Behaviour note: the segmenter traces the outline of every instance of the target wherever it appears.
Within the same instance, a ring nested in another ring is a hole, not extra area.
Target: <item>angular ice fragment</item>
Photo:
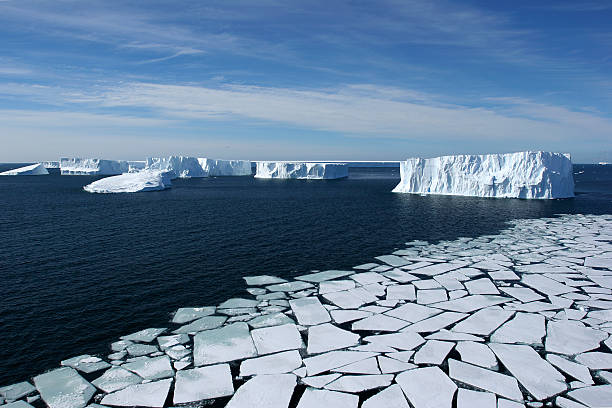
[[[194,365],[199,366],[237,360],[255,356],[257,353],[246,323],[238,322],[221,328],[200,332],[195,335],[194,340]]]
[[[428,364],[441,365],[448,354],[456,344],[454,343],[435,340],[428,340],[415,354],[413,360],[415,364]]]
[[[396,377],[396,381],[400,386],[410,403],[416,408],[451,408],[453,400],[457,387],[453,381],[437,367],[427,367],[407,371],[400,374]]]
[[[362,408],[385,408],[389,407],[398,408],[409,408],[408,404],[399,384],[393,384],[363,402]]]
[[[251,327],[256,328],[260,328],[272,326],[277,326],[287,324],[294,324],[295,322],[290,318],[283,313],[274,313],[256,317],[251,320],[246,321]]]
[[[359,361],[376,356],[377,353],[368,352],[346,351],[333,351],[312,357],[306,358],[303,361],[306,366],[308,375],[311,376],[336,368],[344,366]]]
[[[0,395],[8,400],[16,400],[20,398],[30,394],[37,390],[37,389],[28,382],[22,382],[0,388]]]
[[[546,354],[546,360],[563,372],[585,384],[589,385],[593,384],[593,380],[590,373],[589,369],[585,366],[568,360],[564,358],[554,354]]]
[[[489,391],[501,396],[517,401],[523,401],[523,396],[518,386],[517,380],[513,377],[502,374],[469,364],[452,359],[448,359],[449,369],[449,377],[455,380],[485,391]]]
[[[315,354],[338,349],[346,348],[355,345],[359,343],[360,336],[351,332],[339,328],[329,323],[315,326],[311,326],[308,330],[308,339],[307,354]]]
[[[407,331],[411,331],[420,333],[425,332],[434,332],[446,327],[458,321],[463,319],[469,315],[463,313],[447,312],[443,312],[443,313],[418,322],[411,325],[406,328]]]
[[[296,277],[295,279],[309,282],[318,283],[335,279],[353,274],[354,274],[354,271],[332,270],[329,270]]]
[[[478,335],[489,335],[501,325],[513,316],[514,312],[505,310],[494,305],[493,307],[485,308],[478,311],[469,316],[468,318],[460,322],[452,328],[452,331],[460,332]]]
[[[568,355],[574,355],[599,348],[600,342],[608,338],[608,333],[590,328],[586,327],[580,322],[567,320],[563,321],[549,321],[547,324],[547,334],[545,342],[545,351]]]
[[[216,308],[213,306],[211,307],[194,307],[182,308],[178,309],[173,318],[172,322],[174,323],[181,324],[192,321],[199,318],[210,315],[215,313]]]
[[[376,375],[359,375],[353,376],[345,375],[326,385],[324,388],[329,390],[356,393],[373,389],[386,387],[390,385],[393,380],[393,375],[383,375],[380,374]]]
[[[131,385],[140,383],[144,380],[137,375],[121,367],[112,367],[91,383],[103,392],[110,393],[125,388]]]
[[[298,368],[302,365],[302,360],[300,354],[296,349],[275,354],[244,360],[240,366],[240,376],[247,376],[267,374],[279,374],[288,373]]]
[[[485,344],[471,341],[462,341],[457,343],[455,348],[457,352],[459,352],[462,361],[468,363],[489,369],[493,369],[497,368],[497,359],[493,353]]]
[[[239,388],[226,406],[226,408],[287,408],[292,397],[297,380],[296,376],[292,374],[277,374],[275,375],[259,375],[249,380]]]
[[[320,390],[312,388],[307,388],[301,398],[296,408],[316,408],[327,407],[350,408],[357,408],[359,400],[359,396],[352,394],[326,390]]]
[[[377,314],[355,322],[352,325],[352,330],[384,331],[389,331],[394,332],[408,325],[408,322],[392,317],[380,314]]]
[[[303,348],[304,346],[301,336],[295,324],[286,324],[286,325],[266,327],[252,330],[251,335],[254,344],[258,354],[263,355],[283,351]]]
[[[96,389],[72,368],[68,367],[63,367],[34,377],[34,383],[42,398],[49,408],[84,408],[95,392]]]
[[[249,286],[262,286],[276,284],[288,282],[286,280],[278,277],[267,275],[259,275],[257,276],[247,276],[243,277]]]
[[[173,404],[179,404],[233,395],[234,389],[229,364],[217,364],[188,370],[184,370],[177,372],[173,400]]]
[[[472,295],[444,302],[437,303],[432,305],[434,307],[446,310],[468,313],[476,310],[510,301],[511,299],[505,297],[492,295]]]
[[[482,392],[460,388],[458,389],[457,402],[457,408],[497,408],[497,402],[495,394],[490,393],[486,392]]]
[[[150,329],[145,329],[135,333],[126,336],[122,336],[121,339],[124,340],[138,342],[149,343],[156,339],[156,338],[166,330],[165,328],[148,328]]]
[[[570,391],[567,395],[590,407],[597,408],[606,408],[610,406],[610,401],[612,401],[612,385],[600,385],[596,386],[586,387]]]
[[[289,302],[292,309],[298,321],[298,323],[306,326],[319,324],[328,322],[332,319],[327,311],[316,297],[304,297],[306,298],[294,299]]]
[[[148,380],[153,380],[171,377],[174,375],[170,360],[167,356],[161,356],[159,357],[140,357],[136,358],[121,366],[124,368],[137,374],[141,377]]]
[[[135,406],[142,407],[163,408],[173,380],[169,378],[163,380],[129,386],[119,391],[105,395],[100,404],[114,406],[132,407]]]

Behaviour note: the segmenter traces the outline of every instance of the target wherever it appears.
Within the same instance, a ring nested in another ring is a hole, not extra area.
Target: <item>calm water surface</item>
[[[243,275],[272,274],[287,278],[313,270],[349,268],[402,247],[405,241],[419,239],[430,241],[495,233],[511,219],[546,217],[562,213],[612,214],[612,166],[576,165],[575,170],[577,198],[568,200],[538,201],[391,194],[398,181],[398,169],[351,169],[349,179],[324,181],[262,180],[249,177],[176,180],[172,189],[160,192],[114,195],[88,194],[81,188],[97,178],[86,176],[42,176],[0,177],[0,273],[3,291],[0,300],[0,385],[21,381],[58,365],[62,359],[85,353],[107,355],[109,343],[123,335],[148,327],[164,327],[172,311],[181,306],[215,305],[231,296],[244,295]],[[0,171],[18,166],[0,165]]]

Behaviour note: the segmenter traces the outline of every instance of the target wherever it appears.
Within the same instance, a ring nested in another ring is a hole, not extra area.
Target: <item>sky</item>
[[[509,152],[531,150],[570,152],[575,163],[612,161],[612,1],[568,0],[542,1],[362,0],[271,0],[141,1],[121,0],[0,0],[0,162],[26,162],[76,156],[134,160],[172,154],[231,159],[272,160],[396,160],[452,154]]]

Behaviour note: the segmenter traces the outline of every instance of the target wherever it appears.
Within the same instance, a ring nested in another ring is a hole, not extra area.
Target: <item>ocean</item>
[[[23,380],[57,366],[61,360],[81,354],[108,355],[108,345],[119,337],[147,327],[166,327],[170,313],[180,307],[215,305],[235,295],[241,296],[246,286],[241,276],[267,274],[290,278],[312,270],[341,269],[372,261],[372,257],[390,253],[410,240],[438,241],[496,233],[514,219],[549,217],[558,214],[612,214],[612,166],[575,165],[576,198],[550,201],[391,194],[400,177],[397,168],[351,168],[348,180],[267,180],[239,177],[175,180],[171,190],[134,194],[105,195],[85,193],[81,188],[98,177],[80,176],[61,176],[55,171],[49,176],[0,177],[0,272],[3,294],[0,298],[0,386]],[[2,164],[0,171],[19,166]]]

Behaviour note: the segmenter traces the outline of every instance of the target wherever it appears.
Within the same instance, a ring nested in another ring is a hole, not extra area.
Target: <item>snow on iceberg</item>
[[[49,173],[45,167],[41,162],[36,164],[30,165],[10,170],[0,173],[0,175],[48,175]]]
[[[241,176],[252,175],[251,161],[245,160],[225,160],[202,158],[197,158],[204,171],[210,176]]]
[[[150,170],[154,170],[173,173],[173,178],[207,177],[207,174],[202,167],[197,157],[179,156],[168,156],[170,157],[147,158],[145,169]]]
[[[118,175],[129,171],[129,164],[127,161],[119,160],[91,159],[75,158],[60,158],[60,169],[61,175]]]
[[[348,165],[345,163],[326,163],[304,162],[283,162],[257,161],[255,178],[269,178],[292,179],[335,179],[348,177]]]
[[[171,187],[171,180],[172,173],[149,170],[144,170],[134,173],[125,173],[120,175],[103,178],[88,185],[84,186],[84,190],[91,193],[128,193],[152,191],[157,191],[166,189]]]
[[[412,158],[400,163],[401,181],[392,192],[405,193],[451,195],[535,199],[547,199],[574,197],[574,185],[571,160],[568,154],[545,152],[519,152],[507,154],[469,155],[444,156],[430,159]]]

